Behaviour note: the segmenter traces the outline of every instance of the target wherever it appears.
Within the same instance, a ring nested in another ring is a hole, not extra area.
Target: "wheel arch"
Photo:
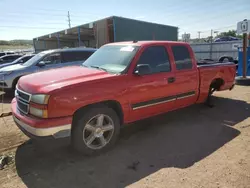
[[[12,85],[12,89],[15,89],[16,85],[18,82],[18,80],[24,75],[22,75],[17,77],[13,80]]]
[[[213,89],[219,90],[220,89],[223,84],[224,86],[225,81],[221,78],[217,78],[213,79],[210,85],[210,88],[215,88]]]
[[[90,108],[92,108],[98,106],[105,106],[114,110],[117,114],[120,120],[120,124],[122,125],[124,121],[124,115],[121,104],[119,104],[121,103],[115,100],[106,100],[104,101],[103,101],[95,103],[89,104],[85,106],[81,107],[74,112],[73,116],[72,125],[76,124],[74,123],[77,119],[78,116],[83,113]]]

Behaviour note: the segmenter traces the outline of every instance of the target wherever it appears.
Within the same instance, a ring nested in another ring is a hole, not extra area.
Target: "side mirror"
[[[151,69],[149,65],[145,64],[140,64],[139,66],[138,64],[135,70],[134,74],[141,76],[142,75],[146,75],[151,73]]]
[[[41,67],[45,66],[45,62],[43,61],[39,61],[41,62],[37,63],[37,66]]]

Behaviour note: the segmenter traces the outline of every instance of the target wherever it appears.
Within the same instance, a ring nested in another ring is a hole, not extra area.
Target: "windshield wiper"
[[[89,67],[97,69],[102,70],[106,72],[108,72],[108,70],[104,68],[97,66],[91,66],[93,65],[90,66],[84,65],[82,66]]]

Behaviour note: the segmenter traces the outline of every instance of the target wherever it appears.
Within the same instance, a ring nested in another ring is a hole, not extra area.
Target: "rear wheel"
[[[206,105],[211,108],[215,106],[212,104],[212,95],[216,89],[211,87],[210,86],[207,98],[205,102]]]
[[[104,106],[100,106],[91,108],[78,113],[77,118],[74,122],[72,130],[72,144],[75,149],[80,152],[88,155],[93,154],[99,153],[105,151],[114,145],[119,135],[120,131],[120,121],[116,113],[113,109]]]
[[[205,103],[207,106],[211,108],[215,106],[212,104],[212,96],[215,91],[218,91],[223,84],[225,82],[221,79],[217,79],[215,80],[211,83],[211,84],[209,88],[207,99]]]

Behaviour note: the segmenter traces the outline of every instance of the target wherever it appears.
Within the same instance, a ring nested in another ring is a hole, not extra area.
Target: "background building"
[[[42,36],[33,39],[34,48],[36,52],[38,52],[49,49],[84,46],[89,47],[94,47],[98,48],[106,43],[123,41],[140,40],[166,40],[177,41],[178,37],[178,28],[176,27],[136,20],[121,17],[114,16],[98,20],[93,22],[70,28],[60,31]]]

